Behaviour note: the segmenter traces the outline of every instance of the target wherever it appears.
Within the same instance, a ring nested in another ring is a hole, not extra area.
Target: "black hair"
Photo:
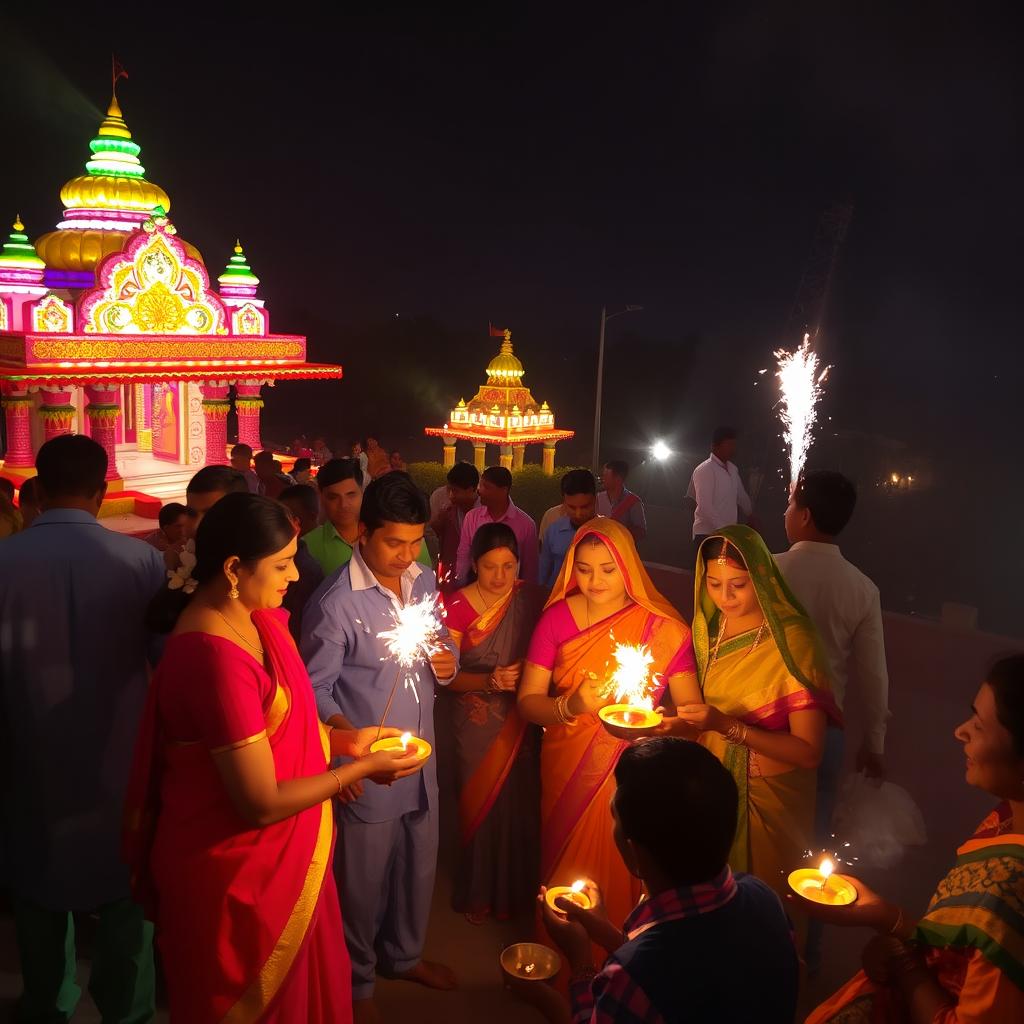
[[[1018,758],[1024,758],[1024,654],[1015,654],[1001,659],[994,664],[985,677],[994,694],[997,716],[1001,724],[1011,735],[1014,752]]]
[[[49,499],[70,497],[91,498],[103,488],[108,466],[108,458],[106,450],[94,440],[84,435],[68,435],[53,438],[42,445],[36,457],[36,466],[40,487]]]
[[[474,464],[464,461],[458,461],[448,472],[446,478],[448,484],[462,489],[478,488],[480,477],[479,471]]]
[[[253,456],[253,450],[251,446],[245,443],[236,443],[231,449],[230,453],[231,459],[239,455],[248,454],[249,459],[251,460]]]
[[[13,482],[7,478],[0,476],[0,495],[4,496],[13,504],[15,493],[15,487]]]
[[[389,456],[399,455],[400,457],[401,453],[400,449],[395,448],[397,449],[393,449],[389,452]]]
[[[724,554],[725,557],[746,568],[745,561],[737,548],[722,537],[713,536],[704,542],[701,548],[701,555],[705,568],[711,561],[716,560]]]
[[[271,463],[275,462],[274,452],[268,449],[264,449],[254,454],[253,461],[258,464]]]
[[[172,524],[183,515],[189,515],[189,509],[184,505],[177,502],[170,502],[162,507],[158,514],[158,522],[160,527],[163,528]]]
[[[611,460],[604,464],[605,468],[609,470],[624,481],[627,477],[629,472],[629,464],[623,460]]]
[[[22,507],[27,504],[35,506],[38,506],[40,502],[40,493],[38,477],[30,477],[21,482],[18,493],[19,506]]]
[[[350,479],[354,480],[358,487],[363,487],[363,475],[358,458],[345,457],[347,458],[334,458],[330,460],[321,467],[315,479],[321,492],[328,487]]]
[[[482,478],[491,484],[498,487],[508,489],[512,488],[512,474],[508,468],[501,466],[492,466],[483,471]]]
[[[473,537],[470,552],[471,562],[473,563],[490,551],[501,548],[509,549],[518,562],[519,556],[519,547],[515,533],[507,524],[491,522],[479,527]],[[476,582],[477,574],[472,565],[466,579],[469,583]]]
[[[293,467],[293,472],[300,472],[309,471],[311,468],[311,459],[307,457],[302,457],[295,460]]]
[[[575,469],[569,471],[562,476],[560,483],[561,495],[566,496],[573,496],[582,494],[591,495],[596,495],[596,482],[592,472],[586,469]]]
[[[426,499],[407,473],[399,471],[390,471],[371,481],[363,494],[359,519],[369,534],[387,523],[395,523],[413,525],[425,525],[430,517]]]
[[[203,518],[196,533],[195,542],[196,563],[191,575],[200,587],[218,577],[228,559],[238,557],[243,565],[249,567],[285,548],[296,535],[287,511],[278,501],[246,492],[228,494],[215,504]],[[147,610],[146,625],[153,632],[166,633],[171,631],[191,597],[181,588],[173,590],[165,585],[154,597]]]
[[[849,522],[857,503],[857,493],[854,484],[840,472],[819,470],[801,475],[793,492],[793,500],[798,508],[809,510],[815,527],[822,533],[831,536],[837,536]]]
[[[317,491],[310,484],[295,484],[284,489],[278,497],[279,501],[286,504],[289,500],[294,500],[300,504],[308,514],[315,519],[319,515],[320,503]]]
[[[248,484],[244,476],[238,471],[229,466],[217,465],[211,465],[200,469],[190,480],[186,489],[186,494],[233,493],[248,493]]]
[[[714,879],[725,867],[737,827],[738,793],[735,781],[716,756],[699,744],[671,737],[654,737],[626,747],[615,768],[616,790],[613,804],[624,836],[646,851],[675,886],[692,885]]]
[[[712,446],[716,446],[721,443],[728,440],[735,440],[737,437],[737,431],[731,426],[720,426],[714,430],[712,437]]]

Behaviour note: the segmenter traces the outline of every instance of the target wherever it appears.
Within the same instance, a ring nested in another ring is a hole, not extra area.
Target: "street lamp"
[[[600,473],[601,468],[599,464],[602,398],[603,388],[603,370],[606,322],[618,316],[635,311],[642,311],[645,307],[638,305],[628,305],[623,309],[610,315],[606,314],[606,307],[602,307],[600,325],[594,428],[592,462],[595,472]]]

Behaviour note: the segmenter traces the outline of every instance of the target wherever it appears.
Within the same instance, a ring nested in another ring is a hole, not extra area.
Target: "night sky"
[[[800,340],[790,314],[820,215],[833,202],[855,208],[836,272],[819,347],[833,368],[812,465],[838,466],[855,476],[866,498],[849,540],[893,607],[935,607],[942,599],[981,604],[984,624],[1020,633],[1012,604],[1022,563],[1020,249],[1021,68],[1010,25],[960,5],[787,4],[719,5],[696,14],[679,5],[640,5],[628,13],[528,14],[506,7],[457,18],[435,13],[363,18],[210,18],[197,7],[126,27],[59,22],[54,11],[0,21],[4,158],[0,167],[0,216],[21,213],[33,238],[53,228],[63,181],[80,172],[109,95],[109,54],[114,50],[131,75],[118,92],[150,179],[167,189],[178,232],[201,249],[215,278],[240,234],[278,331],[308,332],[311,358],[345,363],[344,383],[283,386],[269,397],[267,423],[284,441],[299,429],[343,437],[371,429],[414,454],[437,455],[415,440],[422,424],[443,422],[452,401],[475,391],[494,348],[486,324],[510,327],[533,393],[581,436],[560,461],[585,460],[590,448],[597,329],[601,305],[646,307],[610,324],[605,450],[639,460],[652,438],[667,437],[680,454],[673,479],[647,480],[673,501],[717,422],[741,429],[740,468],[761,464],[773,483],[784,458],[771,408],[771,378],[757,378],[776,347]],[[869,493],[888,469],[917,473],[922,490],[901,500]],[[762,517],[778,535],[782,489],[766,485]]]

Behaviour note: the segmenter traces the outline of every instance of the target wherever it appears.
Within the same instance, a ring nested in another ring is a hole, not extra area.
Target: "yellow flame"
[[[616,643],[613,655],[616,665],[609,683],[609,692],[614,693],[617,702],[653,710],[652,690],[655,688],[650,676],[650,668],[655,659],[649,648],[643,645],[635,645]]]
[[[408,731],[402,734],[400,738],[403,750],[407,750],[412,739],[412,733]]]
[[[834,866],[833,861],[826,856],[822,861],[819,867],[819,870],[822,875],[824,880],[827,880],[834,871]]]
[[[584,890],[586,884],[585,880],[580,879],[574,882],[570,888],[573,892],[580,893]]]

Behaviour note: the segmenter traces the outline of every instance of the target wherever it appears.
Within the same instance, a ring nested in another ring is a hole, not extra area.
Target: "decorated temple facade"
[[[514,355],[510,330],[503,330],[500,350],[486,367],[486,382],[468,404],[463,398],[450,412],[448,421],[442,427],[425,427],[426,435],[443,438],[444,466],[451,467],[455,464],[457,439],[468,440],[474,447],[474,463],[481,471],[486,466],[487,445],[497,445],[500,464],[513,470],[523,467],[526,447],[531,444],[542,444],[542,467],[549,475],[554,472],[556,443],[574,437],[574,431],[555,429],[554,414],[546,402],[538,403],[523,382],[525,372],[522,362]]]
[[[260,418],[265,388],[280,381],[342,377],[341,366],[307,363],[305,337],[271,333],[268,312],[241,245],[237,242],[214,288],[199,250],[179,236],[169,218],[170,200],[165,190],[147,180],[133,139],[114,97],[91,147],[85,173],[67,182],[61,191],[65,219],[32,245],[19,218],[0,253],[0,389],[7,437],[2,472],[15,479],[34,474],[35,451],[49,438],[67,432],[87,433],[107,448],[109,490],[127,487],[119,468],[160,462],[189,469],[227,462],[227,418],[233,404],[238,419],[238,440],[261,449]]]

